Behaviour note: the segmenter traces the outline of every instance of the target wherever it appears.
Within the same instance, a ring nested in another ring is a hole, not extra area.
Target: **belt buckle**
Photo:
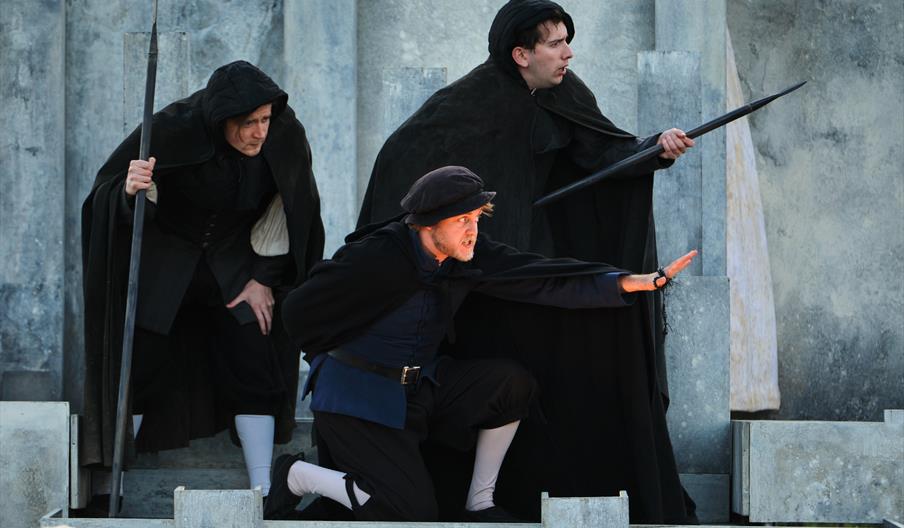
[[[419,379],[421,367],[417,366],[410,367],[408,366],[403,366],[401,374],[401,384],[406,385],[416,383]],[[409,373],[413,373],[413,380],[409,381],[408,378]]]

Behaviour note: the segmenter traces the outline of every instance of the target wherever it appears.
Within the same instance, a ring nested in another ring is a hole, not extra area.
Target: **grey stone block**
[[[124,497],[121,515],[128,518],[172,518],[174,514],[173,492],[179,486],[195,489],[216,490],[246,490],[249,486],[246,470],[242,468],[208,469],[194,468],[180,469],[167,468],[163,469],[137,469],[126,471],[124,475],[123,492]]]
[[[257,489],[253,490],[189,490],[179,486],[174,492],[174,519],[176,528],[263,528],[263,513],[261,491]]]
[[[541,498],[541,527],[546,528],[588,528],[602,526],[616,528],[629,526],[629,501],[626,492],[620,491],[618,497],[549,497],[548,493],[544,492]]]
[[[63,305],[63,255],[64,219],[60,200],[66,190],[64,153],[65,137],[65,2],[4,1],[0,15],[0,102],[9,121],[0,135],[0,211],[4,212],[0,225],[0,302],[3,312],[0,322],[0,371],[43,371],[49,373],[51,381],[18,391],[17,398],[33,399],[59,399],[61,393]]]
[[[736,450],[735,456],[749,455],[749,473],[733,476],[736,485],[748,490],[750,522],[878,523],[887,518],[904,518],[904,464],[904,424],[894,421],[883,423],[843,422],[743,421],[734,426],[749,434],[749,450]]]
[[[726,0],[700,0],[689,2],[682,0],[656,0],[655,38],[657,51],[687,51],[700,53],[700,73],[699,85],[703,122],[725,113],[726,90],[725,58],[726,48]],[[703,231],[701,261],[704,275],[721,276],[726,275],[726,224],[725,129],[717,129],[698,139],[696,148],[702,159],[702,219]],[[692,128],[696,123],[673,125],[674,126]],[[676,80],[676,89],[680,86]]]
[[[729,497],[730,479],[728,474],[679,474],[682,485],[696,504],[696,514],[701,523],[706,524],[724,523],[729,521]]]
[[[675,126],[693,126],[701,120],[700,74],[699,52],[645,52],[638,54],[639,85],[638,92],[639,113],[638,121],[643,134],[659,132]],[[691,149],[670,168],[657,172],[654,181],[653,204],[656,221],[657,250],[661,261],[668,262],[694,248],[703,249],[703,190],[701,149]],[[702,254],[684,272],[689,275],[702,275]]]
[[[0,400],[5,401],[50,401],[55,399],[59,391],[55,386],[54,374],[47,371],[9,370],[0,374]]]
[[[729,285],[727,277],[702,277],[688,276],[679,278],[666,293],[665,302],[669,331],[666,337],[666,350],[671,402],[667,415],[667,420],[679,473],[728,474],[730,467],[729,355]]]
[[[69,495],[69,405],[64,402],[0,402],[0,491],[0,517],[5,527],[35,526],[39,519],[50,511],[56,508],[68,513]]]

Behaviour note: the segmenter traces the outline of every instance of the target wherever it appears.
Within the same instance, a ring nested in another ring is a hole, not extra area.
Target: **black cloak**
[[[571,18],[556,4],[545,0],[509,1],[496,16],[489,35],[489,59],[462,78],[437,92],[387,139],[376,160],[359,217],[359,227],[400,213],[399,200],[416,179],[441,165],[465,165],[484,179],[488,190],[497,191],[495,215],[479,226],[494,239],[528,251],[610,264],[642,274],[658,268],[652,210],[652,171],[671,164],[656,158],[630,174],[602,183],[541,210],[531,206],[538,197],[656,143],[657,135],[643,140],[617,128],[599,110],[593,93],[570,70],[558,87],[530,91],[517,72],[510,55],[517,32],[547,18],[557,8],[572,38],[574,34]],[[680,483],[665,420],[667,393],[658,295],[642,294],[631,308],[571,311],[513,303],[472,294],[456,315],[457,342],[447,352],[462,358],[488,349],[523,362],[539,380],[541,405],[546,420],[526,420],[521,426],[501,472],[495,495],[497,503],[523,516],[538,519],[540,491],[556,496],[603,496],[628,491],[632,523],[694,523],[693,502],[687,498]],[[462,507],[468,484],[468,463],[449,452],[438,452],[436,485],[442,514],[451,515]]]
[[[284,279],[288,286],[300,285],[312,265],[322,257],[324,235],[318,194],[311,167],[311,155],[304,128],[287,103],[288,96],[264,73],[247,62],[238,61],[216,69],[205,88],[167,106],[153,116],[151,154],[158,160],[154,172],[178,175],[180,168],[201,164],[211,159],[223,138],[222,125],[226,118],[247,113],[268,102],[273,103],[269,133],[261,152],[270,169],[286,215],[292,268]],[[111,465],[112,458],[131,235],[131,229],[117,221],[117,203],[121,198],[129,161],[138,158],[140,126],[120,144],[99,171],[91,190],[82,207],[82,253],[85,318],[85,361],[84,414],[81,428],[80,455],[83,464]],[[283,351],[279,360],[287,389],[286,400],[276,418],[275,442],[282,443],[289,441],[293,427],[299,358],[274,314],[271,336],[277,349]],[[165,256],[152,250],[173,236],[162,232],[151,222],[145,222],[145,236],[143,240],[141,276],[160,285],[160,276],[167,273]],[[185,446],[190,438],[210,435],[228,426],[227,420],[210,418],[213,429],[199,430],[194,427],[188,438],[174,438],[172,447]],[[138,304],[142,303],[140,278]],[[129,433],[130,455],[134,447]]]
[[[346,242],[331,259],[322,261],[314,266],[306,283],[288,294],[283,304],[282,316],[287,331],[297,346],[305,351],[305,361],[311,362],[315,356],[337,348],[361,335],[380,318],[396,309],[424,286],[416,265],[417,260],[407,226],[398,220],[367,226],[349,235]],[[626,272],[603,263],[584,262],[569,258],[550,259],[538,254],[521,252],[510,246],[493,241],[485,233],[479,233],[473,259],[467,262],[452,261],[453,266],[446,275],[450,280],[477,281],[513,281],[543,278],[568,277]],[[461,299],[449,299],[454,308]],[[353,291],[354,295],[342,294]]]

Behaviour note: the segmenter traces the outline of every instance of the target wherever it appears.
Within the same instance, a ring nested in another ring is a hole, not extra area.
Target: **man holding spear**
[[[299,357],[287,340],[278,315],[281,295],[303,281],[311,265],[322,257],[324,236],[306,132],[287,103],[288,96],[264,72],[242,60],[217,68],[204,89],[155,113],[150,160],[138,159],[138,129],[121,144],[101,168],[82,210],[86,348],[85,408],[81,456],[84,463],[107,468],[113,461],[113,432],[122,342],[130,330],[123,325],[130,241],[137,196],[147,192],[138,278],[130,409],[137,451],[153,451],[188,446],[189,440],[232,428],[243,449],[252,487],[260,485],[267,496],[273,442],[288,442],[293,427]]]

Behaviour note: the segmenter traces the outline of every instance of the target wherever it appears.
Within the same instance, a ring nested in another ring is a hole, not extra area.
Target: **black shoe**
[[[462,522],[489,523],[520,523],[525,521],[514,516],[499,506],[494,506],[489,508],[475,511],[463,510],[462,517]]]
[[[303,498],[292,493],[288,486],[287,480],[290,468],[295,462],[304,460],[303,452],[295,455],[284,454],[278,457],[274,462],[271,474],[271,487],[264,506],[264,519],[269,520],[284,519],[290,517]]]

